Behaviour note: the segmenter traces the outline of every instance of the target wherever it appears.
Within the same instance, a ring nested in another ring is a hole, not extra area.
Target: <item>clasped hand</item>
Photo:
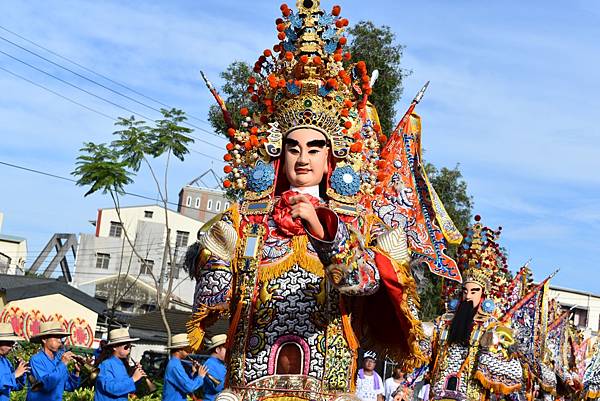
[[[132,376],[133,381],[136,382],[142,378],[147,376],[146,375],[146,374],[142,368],[142,367],[139,363],[137,364]]]
[[[305,223],[313,236],[319,239],[323,239],[325,235],[323,226],[319,220],[314,206],[304,195],[294,195],[289,200],[291,204],[291,216],[294,218],[301,218]]]

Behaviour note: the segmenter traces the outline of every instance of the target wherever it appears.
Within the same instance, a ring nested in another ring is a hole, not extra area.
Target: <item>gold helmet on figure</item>
[[[242,109],[243,121],[239,127],[234,127],[224,105],[220,102],[229,126],[228,133],[230,138],[224,158],[227,163],[224,170],[228,175],[224,186],[244,191],[244,199],[260,199],[272,196],[277,185],[279,160],[285,136],[295,129],[308,127],[319,131],[327,138],[331,151],[330,170],[326,184],[328,197],[343,203],[356,203],[360,194],[372,194],[376,180],[380,141],[385,141],[375,111],[367,101],[371,91],[370,80],[364,62],[351,63],[351,54],[343,51],[347,40],[345,29],[349,20],[340,17],[340,6],[334,6],[331,12],[322,11],[319,0],[297,0],[297,11],[292,11],[285,3],[281,7],[282,17],[276,20],[279,42],[271,49],[266,49],[254,65],[252,77],[248,80],[248,91],[254,106],[252,110]]]

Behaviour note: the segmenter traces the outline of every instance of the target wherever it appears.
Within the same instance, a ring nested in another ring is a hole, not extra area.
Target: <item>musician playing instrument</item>
[[[40,324],[40,332],[36,335],[30,338],[30,342],[40,342],[42,346],[38,353],[32,356],[29,362],[31,373],[30,384],[26,399],[28,401],[57,401],[62,400],[64,391],[73,391],[80,386],[80,368],[76,363],[74,366],[74,372],[70,373],[66,367],[73,358],[73,353],[69,351],[65,351],[63,347],[62,339],[71,335],[64,330],[60,322],[56,321],[47,321]]]
[[[163,401],[187,401],[187,395],[192,393],[202,386],[208,369],[195,361],[191,361],[192,367],[192,372],[191,377],[184,369],[182,363],[189,355],[191,351],[187,333],[173,335],[171,342],[171,346],[167,347],[170,351],[171,356],[166,368],[165,372],[163,392]]]
[[[26,375],[29,370],[28,364],[25,361],[19,360],[16,370],[7,358],[8,353],[11,351],[16,341],[21,341],[24,339],[17,336],[13,331],[11,323],[0,323],[0,401],[9,401],[11,391],[16,391],[20,390],[24,387]]]
[[[96,382],[95,389],[95,401],[102,401],[114,400],[121,401],[127,401],[129,394],[136,392],[136,383],[146,376],[146,374],[138,363],[134,368],[133,373],[129,375],[126,362],[131,350],[132,343],[139,340],[139,338],[131,338],[127,328],[113,329],[109,332],[108,341],[101,354],[97,362],[100,369]]]
[[[207,344],[207,352],[211,355],[207,360],[204,366],[207,368],[207,376],[212,378],[212,380],[204,380],[202,387],[204,396],[202,401],[214,401],[216,397],[224,388],[225,379],[227,372],[225,361],[227,350],[226,346],[227,338],[227,334],[219,334],[211,337]]]

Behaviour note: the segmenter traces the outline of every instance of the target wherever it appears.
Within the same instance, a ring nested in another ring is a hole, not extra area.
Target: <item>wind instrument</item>
[[[215,387],[219,386],[222,382],[218,379],[209,373],[208,372],[204,375],[214,384]],[[189,356],[184,359],[181,360],[182,363],[186,363],[198,367],[200,366],[200,363],[192,358],[191,359]]]
[[[43,386],[43,382],[39,381],[30,371],[27,375],[27,381],[29,382],[30,386],[30,391],[35,392],[40,391]],[[23,348],[19,342],[15,342],[12,349],[14,351],[23,350]],[[18,358],[18,363],[20,363],[25,360],[21,358]]]
[[[151,394],[157,391],[157,386],[146,376],[144,376],[144,380],[149,394]],[[136,369],[139,365],[141,368],[141,363],[137,362],[132,358],[128,357],[128,359],[134,364],[129,366],[130,372],[131,376]]]

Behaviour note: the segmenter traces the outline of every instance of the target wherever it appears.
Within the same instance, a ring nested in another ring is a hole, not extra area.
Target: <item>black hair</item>
[[[95,361],[95,366],[99,366],[104,360],[108,359],[113,355],[114,347],[114,346],[106,346],[102,347],[101,352],[97,359]]]

